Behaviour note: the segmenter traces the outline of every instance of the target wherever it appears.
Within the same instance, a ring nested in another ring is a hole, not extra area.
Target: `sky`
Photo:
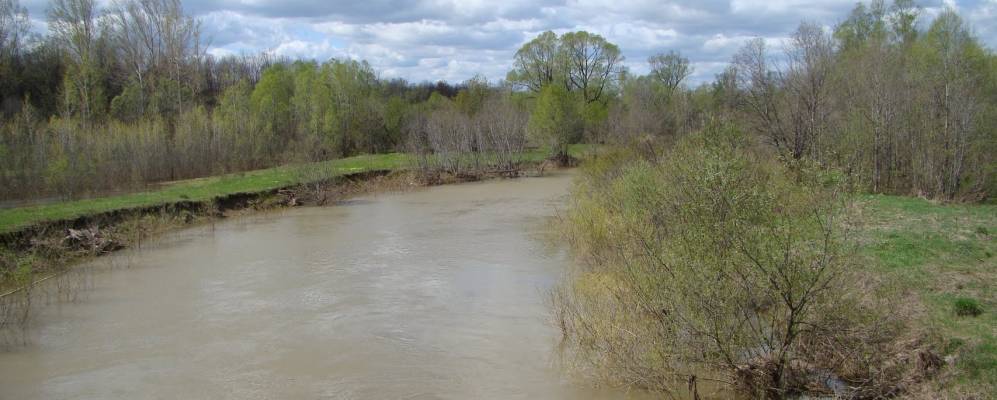
[[[218,56],[269,52],[293,58],[324,60],[335,58],[366,60],[385,78],[401,77],[413,82],[445,80],[457,83],[479,74],[494,82],[503,79],[511,66],[516,49],[545,30],[562,32],[584,30],[601,35],[620,47],[630,71],[646,74],[648,56],[675,49],[691,60],[694,70],[690,83],[710,82],[727,64],[734,52],[746,41],[761,36],[772,46],[779,47],[803,20],[818,23],[830,28],[844,19],[857,0],[542,0],[355,0],[314,1],[302,0],[183,0],[185,11],[201,19],[210,54]],[[997,49],[997,0],[917,0],[922,9],[922,21],[928,21],[945,7],[954,8],[964,17],[975,34],[992,49]],[[36,30],[44,30],[47,0],[20,0],[28,8]],[[98,0],[98,4],[108,4],[110,0]]]

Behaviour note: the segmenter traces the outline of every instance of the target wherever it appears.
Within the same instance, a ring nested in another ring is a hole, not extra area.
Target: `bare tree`
[[[24,38],[28,32],[29,26],[27,10],[18,4],[17,0],[0,0],[0,57],[12,57],[17,55],[21,48]]]
[[[495,160],[496,167],[507,171],[516,169],[516,157],[520,155],[525,147],[526,141],[526,134],[529,116],[525,111],[520,109],[513,104],[508,93],[492,94],[486,99],[482,108],[475,116],[473,123],[478,138],[476,142],[480,144],[480,150],[492,155]]]
[[[783,150],[791,146],[785,127],[783,112],[779,102],[779,86],[780,76],[777,71],[772,70],[767,57],[764,39],[758,38],[750,41],[736,53],[732,60],[733,72],[737,90],[740,92],[738,105],[745,113],[751,127],[757,132],[767,137],[777,149]]]
[[[108,14],[108,20],[112,30],[112,38],[121,60],[143,91],[148,90],[156,78],[164,78],[187,87],[191,91],[196,90],[198,82],[185,77],[196,76],[196,70],[204,57],[205,50],[201,41],[201,22],[195,18],[184,14],[180,0],[117,0]],[[177,111],[184,109],[184,90],[171,90],[169,95]]]
[[[73,108],[88,122],[92,121],[103,100],[100,83],[101,78],[97,66],[98,62],[97,49],[100,32],[97,23],[98,10],[93,0],[52,0],[49,11],[49,26],[54,37],[67,53],[72,69],[68,72],[67,87],[63,89],[67,92],[66,106]]]
[[[793,35],[791,45],[787,51],[788,64],[786,73],[782,77],[789,97],[787,106],[791,114],[792,132],[790,148],[793,158],[800,158],[806,154],[819,157],[814,150],[820,147],[815,143],[822,139],[826,131],[831,110],[829,101],[832,69],[833,69],[835,52],[832,38],[821,26],[814,23],[802,23]]]

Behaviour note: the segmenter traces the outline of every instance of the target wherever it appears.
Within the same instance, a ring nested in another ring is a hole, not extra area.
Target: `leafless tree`
[[[491,154],[495,160],[496,167],[507,171],[516,169],[516,157],[523,152],[526,142],[526,133],[528,122],[528,114],[512,103],[508,94],[495,94],[487,98],[481,110],[475,116],[473,121],[481,151]]]
[[[199,20],[184,13],[180,0],[116,0],[108,14],[108,20],[112,30],[112,39],[121,61],[128,69],[141,88],[147,88],[155,78],[160,77],[190,86],[198,84],[185,77],[196,76],[195,71],[204,57],[205,48],[201,40],[201,24]],[[177,111],[184,109],[184,97],[180,90],[173,90],[172,96]]]
[[[834,46],[832,38],[820,25],[813,23],[802,23],[792,37],[791,44],[787,50],[787,71],[782,76],[788,97],[786,107],[790,112],[791,129],[790,150],[794,159],[806,155],[821,157],[813,151],[820,146],[816,142],[821,141],[827,131],[831,111],[830,98],[831,75],[834,65]]]
[[[736,53],[732,60],[733,74],[736,84],[736,88],[739,93],[738,106],[743,110],[751,128],[769,139],[775,147],[781,150],[793,147],[786,129],[784,112],[780,104],[780,95],[779,91],[780,75],[777,71],[773,70],[767,57],[764,39],[758,38],[750,41]]]
[[[20,50],[24,39],[28,33],[29,27],[28,15],[27,11],[24,7],[20,6],[17,0],[0,0],[0,57],[9,57],[16,56]]]

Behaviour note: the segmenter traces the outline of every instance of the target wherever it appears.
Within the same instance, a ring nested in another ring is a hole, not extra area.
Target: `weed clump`
[[[980,315],[983,313],[983,309],[979,302],[972,298],[963,297],[955,300],[954,305],[954,309],[957,316],[970,316],[975,317]]]

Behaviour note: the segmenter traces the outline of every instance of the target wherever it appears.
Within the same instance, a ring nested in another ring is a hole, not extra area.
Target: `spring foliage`
[[[810,163],[788,164],[779,162],[730,125],[714,123],[701,133],[683,138],[660,158],[627,162],[618,159],[588,169],[566,221],[569,237],[585,263],[553,297],[557,318],[569,344],[574,361],[611,380],[675,392],[689,381],[723,382],[730,390],[744,390],[759,396],[782,397],[801,389],[814,371],[828,371],[842,376],[850,374],[837,359],[824,357],[849,346],[844,333],[854,326],[876,326],[867,319],[876,312],[864,305],[856,292],[852,244],[848,241],[845,220],[848,201],[841,174],[828,172]],[[878,332],[895,334],[896,326]],[[865,359],[872,364],[883,360]]]

